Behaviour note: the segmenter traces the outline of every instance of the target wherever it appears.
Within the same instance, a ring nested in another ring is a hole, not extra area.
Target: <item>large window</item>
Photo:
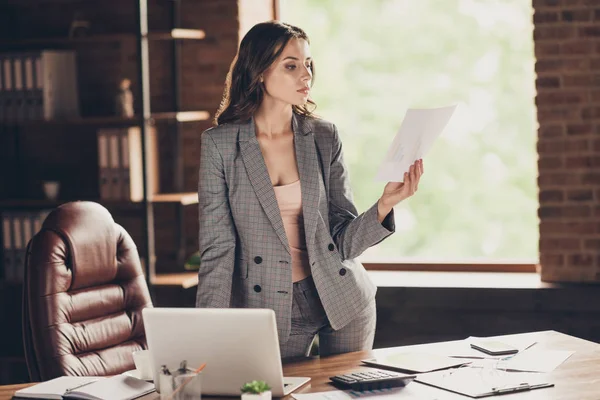
[[[317,74],[312,95],[318,105],[317,114],[337,124],[341,135],[357,208],[363,212],[376,201],[384,185],[373,181],[377,168],[401,123],[405,110],[412,107],[435,107],[458,103],[459,107],[450,124],[424,160],[425,173],[416,195],[395,208],[397,233],[363,254],[362,261],[452,261],[537,262],[538,248],[536,128],[534,98],[535,85],[531,1],[523,0],[280,0],[280,20],[302,27],[309,35]]]

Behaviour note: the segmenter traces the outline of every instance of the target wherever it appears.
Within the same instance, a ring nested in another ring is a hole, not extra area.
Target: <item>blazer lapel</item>
[[[301,185],[303,217],[307,244],[312,243],[316,232],[318,216],[318,207],[321,190],[320,189],[319,164],[314,137],[310,126],[306,121],[304,117],[299,117],[294,114],[292,123],[294,132],[296,157],[297,161]]]
[[[280,211],[261,150],[255,132],[254,120],[252,118],[249,123],[241,125],[239,133],[240,150],[245,167],[251,184],[262,207],[286,250],[290,253],[289,245],[282,219]]]

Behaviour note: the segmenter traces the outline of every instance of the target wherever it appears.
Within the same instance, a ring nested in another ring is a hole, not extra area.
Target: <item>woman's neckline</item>
[[[273,188],[282,188],[294,185],[299,183],[300,181],[300,179],[299,179],[295,181],[287,184],[281,185],[273,186]]]

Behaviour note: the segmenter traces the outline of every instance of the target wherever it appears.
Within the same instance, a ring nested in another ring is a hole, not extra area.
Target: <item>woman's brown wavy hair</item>
[[[214,121],[216,125],[232,122],[244,122],[249,120],[262,102],[264,95],[264,85],[260,81],[260,77],[280,55],[291,38],[304,39],[310,44],[308,37],[302,29],[279,21],[270,21],[257,24],[250,29],[241,42],[238,52],[232,63],[226,79],[223,97]],[[306,104],[300,106],[292,105],[294,113],[311,117],[316,105],[310,98]],[[312,76],[311,87],[314,80],[314,61],[312,67]]]

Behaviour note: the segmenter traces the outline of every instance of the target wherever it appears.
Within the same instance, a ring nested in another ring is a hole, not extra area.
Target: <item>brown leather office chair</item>
[[[26,359],[32,381],[43,381],[62,375],[91,376],[100,376],[117,374],[135,368],[132,357],[133,351],[147,348],[141,310],[152,305],[135,244],[127,232],[115,222],[109,212],[101,205],[91,202],[74,202],[64,204],[50,213],[44,222],[41,229],[29,243],[27,253],[23,294],[23,330]]]

